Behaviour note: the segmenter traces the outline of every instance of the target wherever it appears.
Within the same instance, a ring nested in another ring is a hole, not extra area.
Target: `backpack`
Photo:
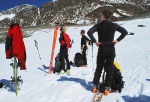
[[[71,48],[71,40],[68,34],[65,33],[63,34],[64,38],[65,39],[63,39],[66,45],[67,50],[69,48]]]
[[[0,88],[3,88],[4,85],[1,81],[0,84]]]
[[[123,87],[124,89],[124,83],[126,82],[123,81],[122,72],[121,74],[121,69],[118,63],[114,61],[113,67],[114,69],[114,75],[112,80],[111,89],[112,89],[119,92],[119,94],[122,90]],[[104,82],[106,77],[105,71],[104,70],[103,75],[102,81]]]
[[[78,52],[77,54],[76,52],[74,59],[74,63],[76,67],[79,67],[83,65],[82,54]]]
[[[58,72],[60,72],[60,59],[59,61],[60,57],[59,59],[60,55],[59,52],[55,58],[55,66],[53,70],[53,73]]]

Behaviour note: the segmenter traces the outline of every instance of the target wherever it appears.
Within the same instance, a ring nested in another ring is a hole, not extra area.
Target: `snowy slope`
[[[43,68],[40,61],[37,50],[34,43],[34,40],[37,40],[40,54],[42,60],[42,64],[44,64],[48,67],[49,66],[51,49],[53,34],[53,29],[45,29],[41,30],[32,32],[34,34],[30,37],[24,39],[26,47],[27,55],[27,71],[18,71],[22,77],[24,82],[18,96],[15,96],[14,92],[8,89],[0,89],[0,102],[91,102],[94,94],[90,91],[91,89],[91,85],[96,64],[97,47],[94,44],[94,48],[93,59],[92,56],[92,49],[89,45],[88,53],[87,58],[88,56],[88,68],[83,68],[71,67],[71,75],[65,75],[47,74],[48,70]],[[149,31],[150,24],[149,23],[150,19],[149,18],[145,19],[140,19],[129,21],[124,21],[116,22],[126,28],[130,32],[134,32],[134,35],[127,35],[125,39],[120,42],[116,45],[116,51],[117,55],[115,60],[119,63],[122,69],[122,73],[124,77],[125,84],[125,88],[123,90],[121,94],[117,93],[111,93],[107,96],[104,96],[101,102],[150,102],[150,74],[149,76],[150,70],[150,51],[149,42],[150,38]],[[11,66],[10,67],[11,60],[5,58],[5,45],[0,43],[0,80],[9,87],[9,83],[10,77],[13,73]],[[81,37],[80,34],[80,30],[83,29],[87,31],[91,26],[83,26],[81,27],[67,27],[67,32],[74,41],[73,47],[70,50],[69,56],[70,60],[73,60],[74,55],[76,52],[80,52],[80,41]],[[55,49],[55,56],[59,51],[59,44],[57,39],[56,51]],[[141,25],[142,24],[147,27],[139,27],[136,25]],[[119,34],[120,33],[116,33],[116,39]]]

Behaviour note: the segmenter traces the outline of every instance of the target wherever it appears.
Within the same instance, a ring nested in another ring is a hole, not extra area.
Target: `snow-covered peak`
[[[16,14],[23,10],[28,9],[30,9],[37,6],[26,4],[24,4],[20,6],[18,5],[12,8],[5,10],[1,11],[2,14],[12,14],[10,13]]]
[[[6,18],[9,18],[10,19],[14,17],[16,15],[12,13],[10,14],[6,14],[2,15],[0,12],[0,20],[2,20]]]

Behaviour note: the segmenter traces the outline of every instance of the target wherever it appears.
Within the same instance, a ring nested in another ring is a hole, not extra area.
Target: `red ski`
[[[52,73],[52,69],[53,63],[54,53],[56,42],[57,37],[58,33],[58,28],[57,24],[54,28],[54,33],[53,37],[52,50],[50,59],[49,72],[51,75]]]

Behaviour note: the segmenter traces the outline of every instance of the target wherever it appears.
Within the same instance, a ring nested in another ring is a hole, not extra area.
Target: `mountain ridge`
[[[20,24],[21,26],[25,27],[32,26],[47,25],[51,25],[57,22],[65,23],[78,24],[85,24],[94,23],[98,22],[100,17],[100,13],[103,9],[107,9],[111,10],[114,14],[112,18],[113,21],[115,21],[127,18],[133,16],[145,13],[150,11],[150,7],[149,3],[146,3],[139,0],[100,0],[74,0],[71,1],[67,0],[59,0],[57,1],[49,2],[42,4],[38,9],[36,6],[27,4],[24,4],[20,6],[16,6],[7,10],[2,10],[4,11],[0,12],[0,26],[1,28],[5,28],[8,27],[11,22],[16,22]],[[5,14],[5,18],[4,16]]]

